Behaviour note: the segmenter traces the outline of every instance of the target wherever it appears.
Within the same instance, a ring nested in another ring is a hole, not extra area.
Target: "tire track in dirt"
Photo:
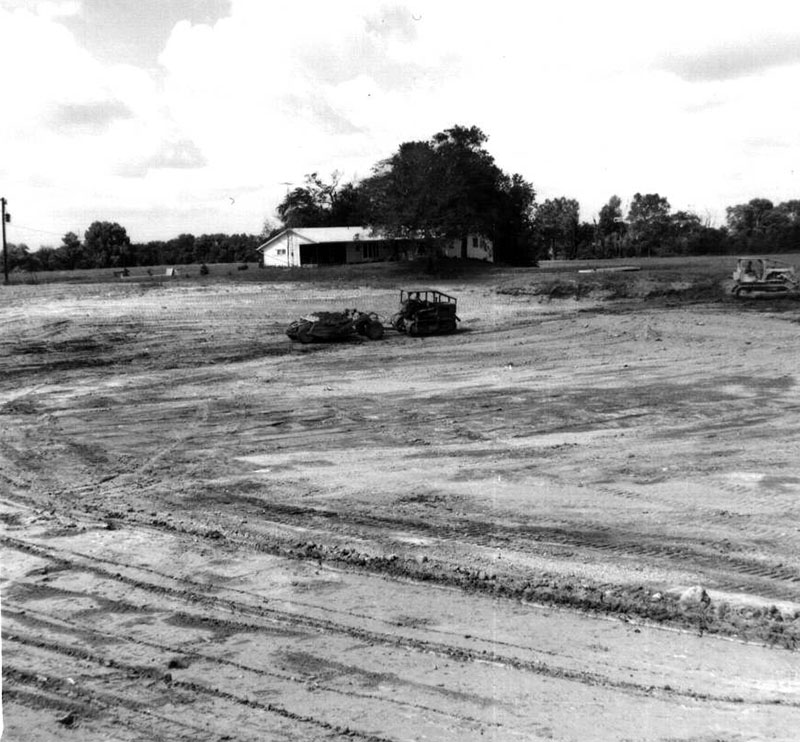
[[[449,542],[490,547],[502,546],[523,552],[535,553],[553,544],[628,557],[637,556],[672,564],[690,563],[704,570],[724,587],[745,586],[750,590],[756,589],[766,597],[783,600],[800,600],[800,570],[779,563],[761,562],[722,553],[710,553],[690,544],[666,543],[641,534],[623,535],[611,527],[593,528],[589,531],[563,527],[523,524],[511,526],[495,521],[450,518],[449,522],[331,509],[269,502],[261,499],[238,496],[236,502],[249,502],[260,514],[261,521],[306,528],[312,527],[319,533],[330,531],[365,538],[365,533],[378,537],[392,531],[408,532],[419,537],[434,538],[441,543]],[[742,576],[768,578],[769,582],[741,581]],[[775,584],[775,580],[789,584],[783,585]]]
[[[362,642],[383,645],[415,653],[438,656],[461,663],[490,663],[520,671],[595,687],[609,688],[637,696],[651,696],[655,693],[671,697],[700,698],[705,701],[725,703],[742,701],[707,693],[701,694],[668,687],[660,688],[631,681],[615,680],[595,672],[571,670],[497,651],[472,649],[461,644],[452,644],[400,635],[395,623],[384,632],[295,612],[263,606],[263,596],[244,591],[222,588],[222,592],[240,593],[237,598],[210,595],[206,584],[149,570],[152,574],[178,586],[172,587],[112,572],[95,563],[100,561],[89,555],[69,554],[73,559],[61,556],[58,550],[23,542],[7,544],[16,548],[48,559],[62,569],[90,572],[100,579],[124,584],[129,587],[176,600],[180,604],[196,606],[201,609],[216,608],[232,618],[207,618],[205,613],[173,613],[202,623],[210,621],[217,631],[224,630],[233,633],[253,632],[264,628],[262,621],[292,629],[300,627],[315,633],[344,635]],[[176,654],[175,648],[125,637],[118,637],[127,642],[168,651],[172,657]],[[90,627],[82,626],[79,631],[100,635],[109,635]],[[238,663],[232,663],[213,657],[208,658],[211,662],[239,667]],[[136,606],[117,602],[121,611],[136,611]],[[51,647],[54,651],[72,653],[72,649],[59,644]],[[94,656],[79,645],[74,649],[81,656]],[[258,674],[275,675],[244,665],[244,669]],[[776,702],[771,700],[758,701],[751,699],[748,703],[769,705]],[[20,611],[22,604],[11,598],[12,616],[16,605]],[[80,596],[68,590],[50,588],[66,595]],[[101,656],[97,661],[108,666],[109,659]],[[17,640],[21,633],[17,630],[8,638]],[[55,623],[54,617],[47,617],[46,622]],[[147,673],[154,674],[153,668],[144,668]],[[193,649],[192,656],[204,656]],[[68,620],[58,619],[58,623],[69,624]],[[39,641],[29,637],[27,641],[35,643]],[[352,695],[346,691],[337,691],[344,695]],[[128,570],[141,571],[137,566]]]
[[[209,594],[207,585],[195,582],[185,577],[177,577],[149,570],[154,575],[176,584],[172,587],[112,572],[100,565],[103,561],[89,555],[79,555],[1,536],[0,543],[13,548],[48,559],[60,569],[88,571],[100,579],[115,582],[191,605],[220,608],[227,614],[263,619],[287,626],[301,626],[313,631],[344,634],[356,639],[438,655],[460,661],[491,661],[508,667],[589,684],[619,687],[633,692],[647,690],[634,684],[620,683],[589,673],[578,673],[552,668],[544,663],[521,660],[513,656],[471,650],[457,645],[398,636],[396,623],[384,632],[377,632],[344,623],[263,606],[263,597],[246,592],[249,602],[244,602],[240,599]],[[242,631],[259,629],[259,624],[249,624],[240,619],[215,619],[215,625],[223,624]]]
[[[609,527],[592,527],[591,533],[552,527],[531,526],[526,524],[507,527],[498,523],[465,519],[444,524],[426,519],[389,517],[376,514],[273,503],[238,495],[235,503],[251,505],[263,525],[271,523],[304,529],[313,527],[318,538],[324,539],[326,533],[372,539],[377,546],[388,531],[403,531],[435,539],[441,544],[472,545],[513,548],[523,553],[536,553],[553,545],[560,545],[629,558],[637,555],[654,561],[680,564],[688,560],[707,569],[719,588],[758,594],[774,600],[798,600],[798,572],[775,561],[766,563],[706,553],[681,545],[644,542],[640,539],[622,539]],[[246,532],[243,537],[233,536],[231,527],[225,529],[225,541],[250,545],[258,542],[260,533],[239,526],[235,530]],[[117,481],[111,488],[103,487],[95,494],[115,500],[129,495],[125,486]],[[314,557],[354,566],[351,558],[342,559],[341,552],[335,548],[316,553]],[[274,541],[266,550],[271,553],[289,554],[294,558],[307,558],[302,552],[293,551]],[[386,572],[384,561],[361,563],[355,561],[356,568]],[[407,575],[412,579],[428,579],[426,572],[415,569]],[[203,535],[209,531],[199,524],[192,529],[195,535]],[[96,489],[91,485],[88,490],[81,488],[81,497]],[[388,572],[398,574],[398,566],[394,564]],[[788,585],[776,585],[775,580],[792,583]],[[623,490],[605,488],[618,494]],[[27,501],[34,506],[37,501],[33,498]],[[134,516],[129,512],[125,517],[129,520]],[[454,584],[460,585],[463,580],[457,579]],[[617,587],[602,585],[603,589]]]
[[[176,719],[172,715],[158,714],[144,707],[141,701],[129,696],[74,686],[65,681],[54,680],[4,661],[4,696],[7,702],[16,701],[28,706],[60,709],[65,715],[64,728],[77,730],[88,721],[92,721],[103,711],[111,718],[102,725],[108,728],[108,739],[119,739],[120,724],[134,735],[130,739],[144,739],[146,734],[150,739],[192,740],[218,742],[221,733]],[[14,636],[11,640],[25,647],[37,646],[30,642],[20,641]],[[60,659],[64,660],[64,652],[56,652]]]
[[[355,536],[360,539],[371,538],[377,545],[388,531],[403,531],[427,538],[434,538],[441,544],[512,548],[521,552],[534,554],[553,545],[564,546],[623,557],[640,556],[657,563],[676,564],[691,563],[704,569],[717,588],[755,593],[769,599],[796,601],[800,598],[800,572],[781,563],[740,558],[733,555],[700,550],[689,545],[654,543],[646,537],[622,537],[610,527],[592,528],[591,532],[555,527],[524,525],[507,526],[498,522],[476,521],[464,518],[446,523],[410,518],[268,502],[262,499],[238,495],[235,502],[251,505],[263,525],[271,523],[306,529],[312,526],[319,539],[326,533]],[[227,528],[225,538],[228,542],[249,545],[259,542],[260,534],[238,525],[236,529],[249,535],[239,539]],[[286,547],[277,544],[266,551],[286,554]],[[202,536],[208,530],[201,527],[188,530]],[[123,496],[125,487],[112,487],[113,492]],[[327,553],[325,558],[338,560],[336,551]],[[305,558],[302,553],[291,553],[294,558]],[[618,488],[605,488],[618,495]],[[422,576],[415,570],[412,580]],[[128,520],[135,516],[127,513]]]
[[[12,601],[8,613],[11,618],[24,618],[28,624],[34,618],[36,627],[56,633],[63,633],[65,628],[74,631],[80,642],[87,638],[91,645],[100,644],[98,640],[132,644],[161,652],[163,658],[170,658],[169,662],[162,662],[160,666],[180,665],[175,659],[176,654],[192,662],[201,661],[247,673],[258,677],[274,679],[303,688],[309,683],[308,678],[286,672],[282,673],[235,661],[203,652],[196,649],[186,650],[161,643],[135,638],[128,633],[122,634],[87,626],[62,617],[58,618],[37,612]],[[408,710],[425,712],[467,723],[486,723],[479,719],[464,715],[459,715],[422,703],[409,702],[399,698],[346,690],[327,684],[322,686],[326,692],[341,696],[344,700],[352,698],[377,702]],[[237,628],[249,631],[256,627],[241,621],[228,621],[228,628]],[[22,643],[33,644],[30,637],[22,638],[17,630],[12,637]],[[199,615],[173,614],[185,620],[199,620]],[[172,674],[164,672],[160,677],[172,683]],[[71,654],[71,647],[58,645],[63,653]],[[108,666],[108,659],[102,659],[102,666]],[[152,667],[146,667],[151,676],[154,672]],[[135,610],[135,606],[125,606],[131,610]]]
[[[360,739],[366,742],[394,742],[388,738],[327,722],[312,715],[293,712],[279,704],[265,703],[195,682],[188,682],[175,679],[168,673],[162,673],[153,669],[101,658],[92,653],[13,634],[7,638],[22,646],[46,651],[63,658],[77,658],[94,664],[99,668],[109,668],[125,674],[129,680],[148,681],[161,687],[159,695],[167,693],[171,696],[182,690],[187,696],[186,704],[196,704],[199,696],[216,702],[218,718],[234,718],[238,715],[234,710],[218,707],[220,703],[253,711],[259,711],[301,727],[310,727],[329,738]],[[158,714],[143,706],[141,685],[131,689],[131,695],[86,689],[71,685],[66,682],[53,683],[23,669],[11,665],[3,671],[8,680],[24,687],[38,689],[44,686],[49,692],[47,698],[48,704],[54,693],[64,708],[73,709],[76,701],[82,705],[87,716],[95,715],[99,710],[109,711],[128,728],[140,734],[153,734],[153,721],[159,725],[155,739],[177,739],[168,730],[177,731],[178,739],[199,740],[242,739],[242,729],[237,729],[235,737],[176,719],[174,715]],[[245,733],[245,738],[259,741],[263,739],[263,730]],[[12,684],[8,692],[13,699],[20,691]],[[34,692],[32,700],[36,701],[38,695]],[[179,699],[171,705],[181,704]]]
[[[767,505],[789,513],[794,512],[800,512],[800,491],[777,491],[773,489],[765,491],[758,485],[747,485],[732,483],[719,479],[714,479],[714,486],[732,496],[726,503],[734,509],[752,510],[754,505]],[[776,529],[780,526],[776,525]]]

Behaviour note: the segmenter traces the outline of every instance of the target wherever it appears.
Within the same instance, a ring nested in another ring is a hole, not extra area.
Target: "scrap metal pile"
[[[419,290],[400,290],[400,310],[391,319],[390,324],[393,329],[412,336],[418,336],[450,333],[455,331],[460,320],[456,314],[457,298],[436,290],[423,289]],[[303,343],[341,341],[357,336],[362,336],[372,340],[380,340],[384,334],[384,323],[376,313],[353,309],[340,312],[318,312],[304,316],[290,324],[285,333],[293,340]]]
[[[286,333],[293,341],[298,341],[305,344],[315,342],[339,341],[344,340],[356,335],[364,336],[371,340],[377,340],[382,338],[384,333],[384,326],[377,314],[354,309],[341,312],[318,312],[304,316],[294,322],[287,328]]]

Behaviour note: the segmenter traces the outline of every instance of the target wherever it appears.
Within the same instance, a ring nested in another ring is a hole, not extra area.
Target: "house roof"
[[[308,228],[292,228],[284,230],[260,245],[257,249],[263,250],[289,233],[313,243],[330,243],[378,241],[388,239],[379,233],[373,233],[370,228],[358,227],[324,227],[316,228],[310,227]]]

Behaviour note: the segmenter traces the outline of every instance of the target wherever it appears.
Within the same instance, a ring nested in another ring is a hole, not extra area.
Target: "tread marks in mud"
[[[800,595],[800,571],[783,564],[756,562],[730,554],[702,551],[692,547],[665,543],[655,543],[621,536],[609,528],[598,528],[588,532],[563,528],[522,525],[505,526],[501,523],[469,520],[451,521],[443,524],[415,518],[403,518],[280,503],[271,503],[255,498],[240,498],[259,508],[261,521],[306,528],[310,525],[317,530],[364,537],[364,528],[384,533],[388,530],[400,530],[443,541],[468,541],[470,545],[495,547],[499,545],[525,552],[536,552],[539,547],[549,544],[589,549],[624,556],[637,556],[669,563],[691,563],[708,571],[717,587],[758,592],[766,597],[784,600],[797,600]],[[342,559],[335,549],[326,549],[324,553],[306,554],[275,544],[264,549],[259,535],[239,526],[237,536],[226,530],[226,540],[273,553],[300,558],[323,558],[380,571],[387,571],[379,560],[369,566],[347,558]],[[204,529],[188,529],[169,523],[168,530],[181,530],[196,536],[205,536]],[[402,565],[392,564],[389,572],[399,575],[403,570]],[[409,574],[413,579],[420,575]]]
[[[60,683],[56,684],[19,668],[9,667],[7,676],[11,686],[3,692],[29,705],[44,703],[46,707],[53,707],[54,697],[61,709],[79,709],[77,717],[91,718],[101,711],[112,714],[115,724],[120,723],[139,735],[145,733],[154,734],[153,725],[158,724],[157,739],[183,740],[207,740],[215,742],[220,739],[220,732],[176,719],[174,714],[158,713],[149,708],[138,698],[118,693],[101,692]],[[266,713],[291,723],[313,727],[328,738],[359,739],[365,742],[391,742],[388,738],[331,723],[309,714],[294,712],[279,704],[260,701],[194,682],[175,679],[168,673],[157,673],[151,669],[82,655],[81,659],[119,670],[132,680],[160,684],[159,702],[163,702],[163,693],[186,695],[185,705],[196,703],[198,696],[203,696],[213,702],[222,702]],[[39,648],[59,654],[75,655],[74,651],[65,652],[64,648],[57,645],[44,646],[40,643],[35,643]],[[235,739],[263,740],[263,730],[241,736],[238,730]],[[170,703],[173,707],[182,705],[179,697]],[[20,643],[33,644],[15,636]],[[217,718],[224,718],[224,714],[216,713]],[[236,713],[230,712],[229,717],[234,718]]]
[[[620,611],[637,613],[640,597],[635,589],[628,597],[614,585],[597,585],[588,595],[581,597],[583,590],[575,592],[569,584],[549,583],[551,589],[537,590],[529,597],[529,587],[515,578],[496,574],[489,583],[467,569],[457,569],[455,575],[444,565],[433,562],[423,566],[416,562],[383,555],[369,556],[354,550],[319,543],[312,550],[304,541],[303,548],[280,537],[264,540],[262,535],[238,531],[232,535],[223,536],[229,545],[295,559],[322,561],[341,565],[346,569],[356,569],[403,579],[421,580],[468,590],[489,591],[507,598],[568,605],[614,613]],[[78,564],[52,551],[52,558],[63,568],[71,567],[93,572],[101,578],[113,578],[134,587],[159,592],[179,600],[219,607],[225,610],[245,610],[240,600],[208,595],[206,584],[194,584],[191,580],[164,575],[146,567],[135,567],[140,571],[178,584],[172,586],[134,579],[109,571],[115,568],[128,566],[110,560],[75,554],[79,561],[91,559],[91,564]],[[753,592],[757,589],[760,594],[775,599],[795,599],[799,588],[784,590],[773,584],[765,585],[762,580],[782,576],[796,584],[799,580],[794,572],[780,565],[755,565],[739,560],[740,573],[716,580],[716,588],[726,587]],[[609,542],[608,533],[584,540],[588,548],[613,549],[623,555],[630,554],[630,545]],[[51,552],[47,547],[5,538],[1,541],[42,557]],[[205,537],[206,530],[171,524],[167,530],[195,537]],[[260,609],[257,614],[280,621],[287,614],[271,607]],[[642,545],[638,551],[643,555],[663,556],[664,549]],[[286,506],[282,512],[295,515],[317,510],[298,506]],[[478,523],[474,528],[490,537],[494,528]],[[148,522],[136,523],[136,517],[127,524],[146,529],[152,528]],[[686,560],[686,551],[672,548],[669,553]],[[607,590],[612,597],[608,603],[603,597],[599,602],[590,596],[605,595]],[[325,632],[329,623],[318,624],[318,618],[311,621]],[[306,623],[295,614],[291,614],[291,623]],[[335,620],[330,624],[331,630],[340,630]],[[751,575],[754,581],[750,584],[741,581]],[[236,588],[225,588],[226,592],[237,594]],[[555,529],[551,529],[547,536],[559,535]],[[569,534],[572,544],[576,543],[575,534]],[[99,563],[108,564],[109,568],[97,567]],[[761,636],[760,626],[753,638]],[[325,520],[334,516],[326,511]],[[243,592],[242,596],[252,597],[251,593]],[[165,529],[155,526],[155,532]]]
[[[734,483],[718,479],[714,481],[714,486],[732,496],[728,503],[735,508],[739,506],[744,508],[750,507],[754,504],[767,504],[773,506],[777,504],[786,509],[798,509],[798,493],[794,491],[785,492],[773,490],[766,490],[759,486]]]
[[[463,520],[444,524],[418,519],[393,517],[273,503],[261,502],[265,517],[278,523],[309,526],[309,518],[324,526],[335,522],[337,531],[362,535],[358,527],[375,528],[384,533],[387,529],[406,531],[441,540],[459,541],[467,538],[470,544],[482,546],[503,546],[523,551],[536,551],[536,544],[555,543],[564,546],[603,551],[622,556],[636,556],[673,563],[691,563],[708,571],[721,586],[740,587],[742,583],[736,575],[746,575],[795,584],[800,582],[800,570],[781,564],[765,564],[730,555],[704,552],[691,546],[648,541],[643,537],[624,537],[609,528],[598,528],[588,532],[557,527],[545,527],[526,525],[508,526],[495,522]],[[787,585],[771,584],[758,583],[758,589],[769,598],[800,600],[800,589]]]
[[[732,699],[726,696],[698,695],[693,691],[613,679],[595,672],[568,669],[552,666],[543,661],[522,659],[514,655],[401,636],[392,631],[380,633],[303,616],[302,621],[312,631],[340,633],[370,644],[379,644],[417,653],[435,655],[457,662],[490,662],[520,671],[591,686],[611,688],[632,696],[649,697],[655,695],[678,698],[700,699],[706,702],[730,703]],[[182,681],[157,667],[133,664],[110,658],[81,644],[73,645],[44,640],[17,630],[4,631],[4,640],[70,658],[92,663],[106,671],[117,671],[141,681],[162,682],[171,689],[184,690],[275,713],[281,716],[371,741],[384,739],[350,729],[345,730],[315,717],[297,714],[280,705],[259,703],[242,696],[188,680]],[[162,652],[164,656],[175,657],[175,647],[107,631],[99,631],[65,618],[48,618],[34,618],[35,624],[62,634],[65,628],[74,630],[84,638],[88,633],[97,637],[99,647],[112,640],[112,646],[119,642],[135,644]],[[193,650],[188,652],[193,662],[204,661],[261,676],[287,680],[303,685],[308,679],[282,674]],[[442,715],[466,722],[479,722],[473,718],[417,703],[410,703],[390,697],[320,686],[325,691],[344,696],[365,698]],[[215,620],[230,625],[231,633],[258,630],[260,626],[233,618]],[[745,701],[754,705],[770,705],[775,703],[800,708],[800,703],[765,699]],[[135,709],[143,706],[141,701],[123,697],[123,706]],[[239,615],[250,613],[254,619],[252,606],[241,604],[235,609]],[[11,619],[27,612],[12,604],[10,614]],[[286,613],[281,620],[291,623],[297,622],[298,614]],[[97,695],[88,691],[87,700]],[[74,692],[68,696],[80,695]]]
[[[214,742],[220,738],[219,733],[175,719],[173,715],[159,714],[145,707],[140,701],[121,694],[95,691],[50,680],[11,665],[7,667],[4,662],[4,695],[8,701],[15,701],[29,707],[41,706],[69,713],[70,718],[66,726],[79,728],[85,723],[103,715],[107,718],[103,726],[109,726],[109,721],[113,721],[114,736],[120,735],[120,725],[131,733],[130,739],[141,739],[143,734],[152,735],[152,739],[191,740]]]
[[[182,652],[169,645],[138,639],[128,634],[123,635],[105,630],[91,630],[63,617],[56,620],[48,618],[37,619],[37,627],[63,632],[66,627],[83,636],[89,633],[103,642],[124,643],[133,644],[160,652],[173,658],[165,667],[169,668],[174,666],[184,669],[194,663],[202,662],[227,668],[258,677],[268,678],[306,688],[313,675],[273,671],[195,650]],[[9,634],[10,639],[21,644],[47,650],[60,655],[94,662],[99,668],[117,670],[129,677],[137,677],[144,680],[165,682],[170,688],[182,688],[208,695],[224,697],[237,703],[257,707],[250,699],[223,691],[192,681],[176,679],[171,672],[165,672],[152,666],[131,664],[114,660],[63,644],[48,643],[17,633]],[[456,714],[421,703],[407,701],[394,697],[335,687],[330,684],[315,684],[314,688],[346,698],[357,698],[377,701],[407,710],[428,712],[462,722],[486,725],[486,721],[461,714]],[[312,721],[315,717],[301,716],[286,709],[284,714],[276,704],[269,704],[272,711],[296,720]],[[231,621],[232,631],[251,630],[255,628],[237,621]],[[460,650],[448,657],[456,661],[470,661],[466,652]],[[349,730],[349,735],[370,740],[377,740],[382,738]],[[186,657],[185,666],[174,660],[177,652]],[[410,644],[402,644],[392,640],[393,645],[409,648]],[[321,721],[320,726],[339,728]],[[28,609],[27,618],[32,613]]]

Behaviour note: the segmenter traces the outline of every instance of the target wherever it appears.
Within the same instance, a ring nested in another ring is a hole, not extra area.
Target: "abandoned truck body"
[[[400,290],[400,310],[391,318],[390,326],[399,332],[412,336],[419,336],[450,333],[456,330],[459,319],[456,313],[457,298],[440,291],[431,289],[404,290]],[[343,341],[358,335],[374,340],[382,339],[385,329],[382,319],[375,313],[353,309],[340,312],[318,312],[304,316],[290,324],[285,333],[293,340],[303,343]]]
[[[397,330],[413,336],[450,333],[456,330],[459,319],[456,314],[457,302],[456,298],[441,291],[429,289],[400,290],[400,311],[392,317],[391,324]]]
[[[290,339],[303,343],[341,341],[356,335],[364,336],[371,340],[377,340],[382,338],[384,333],[383,323],[375,313],[363,312],[354,309],[341,312],[319,312],[305,316],[291,323],[286,332]]]

